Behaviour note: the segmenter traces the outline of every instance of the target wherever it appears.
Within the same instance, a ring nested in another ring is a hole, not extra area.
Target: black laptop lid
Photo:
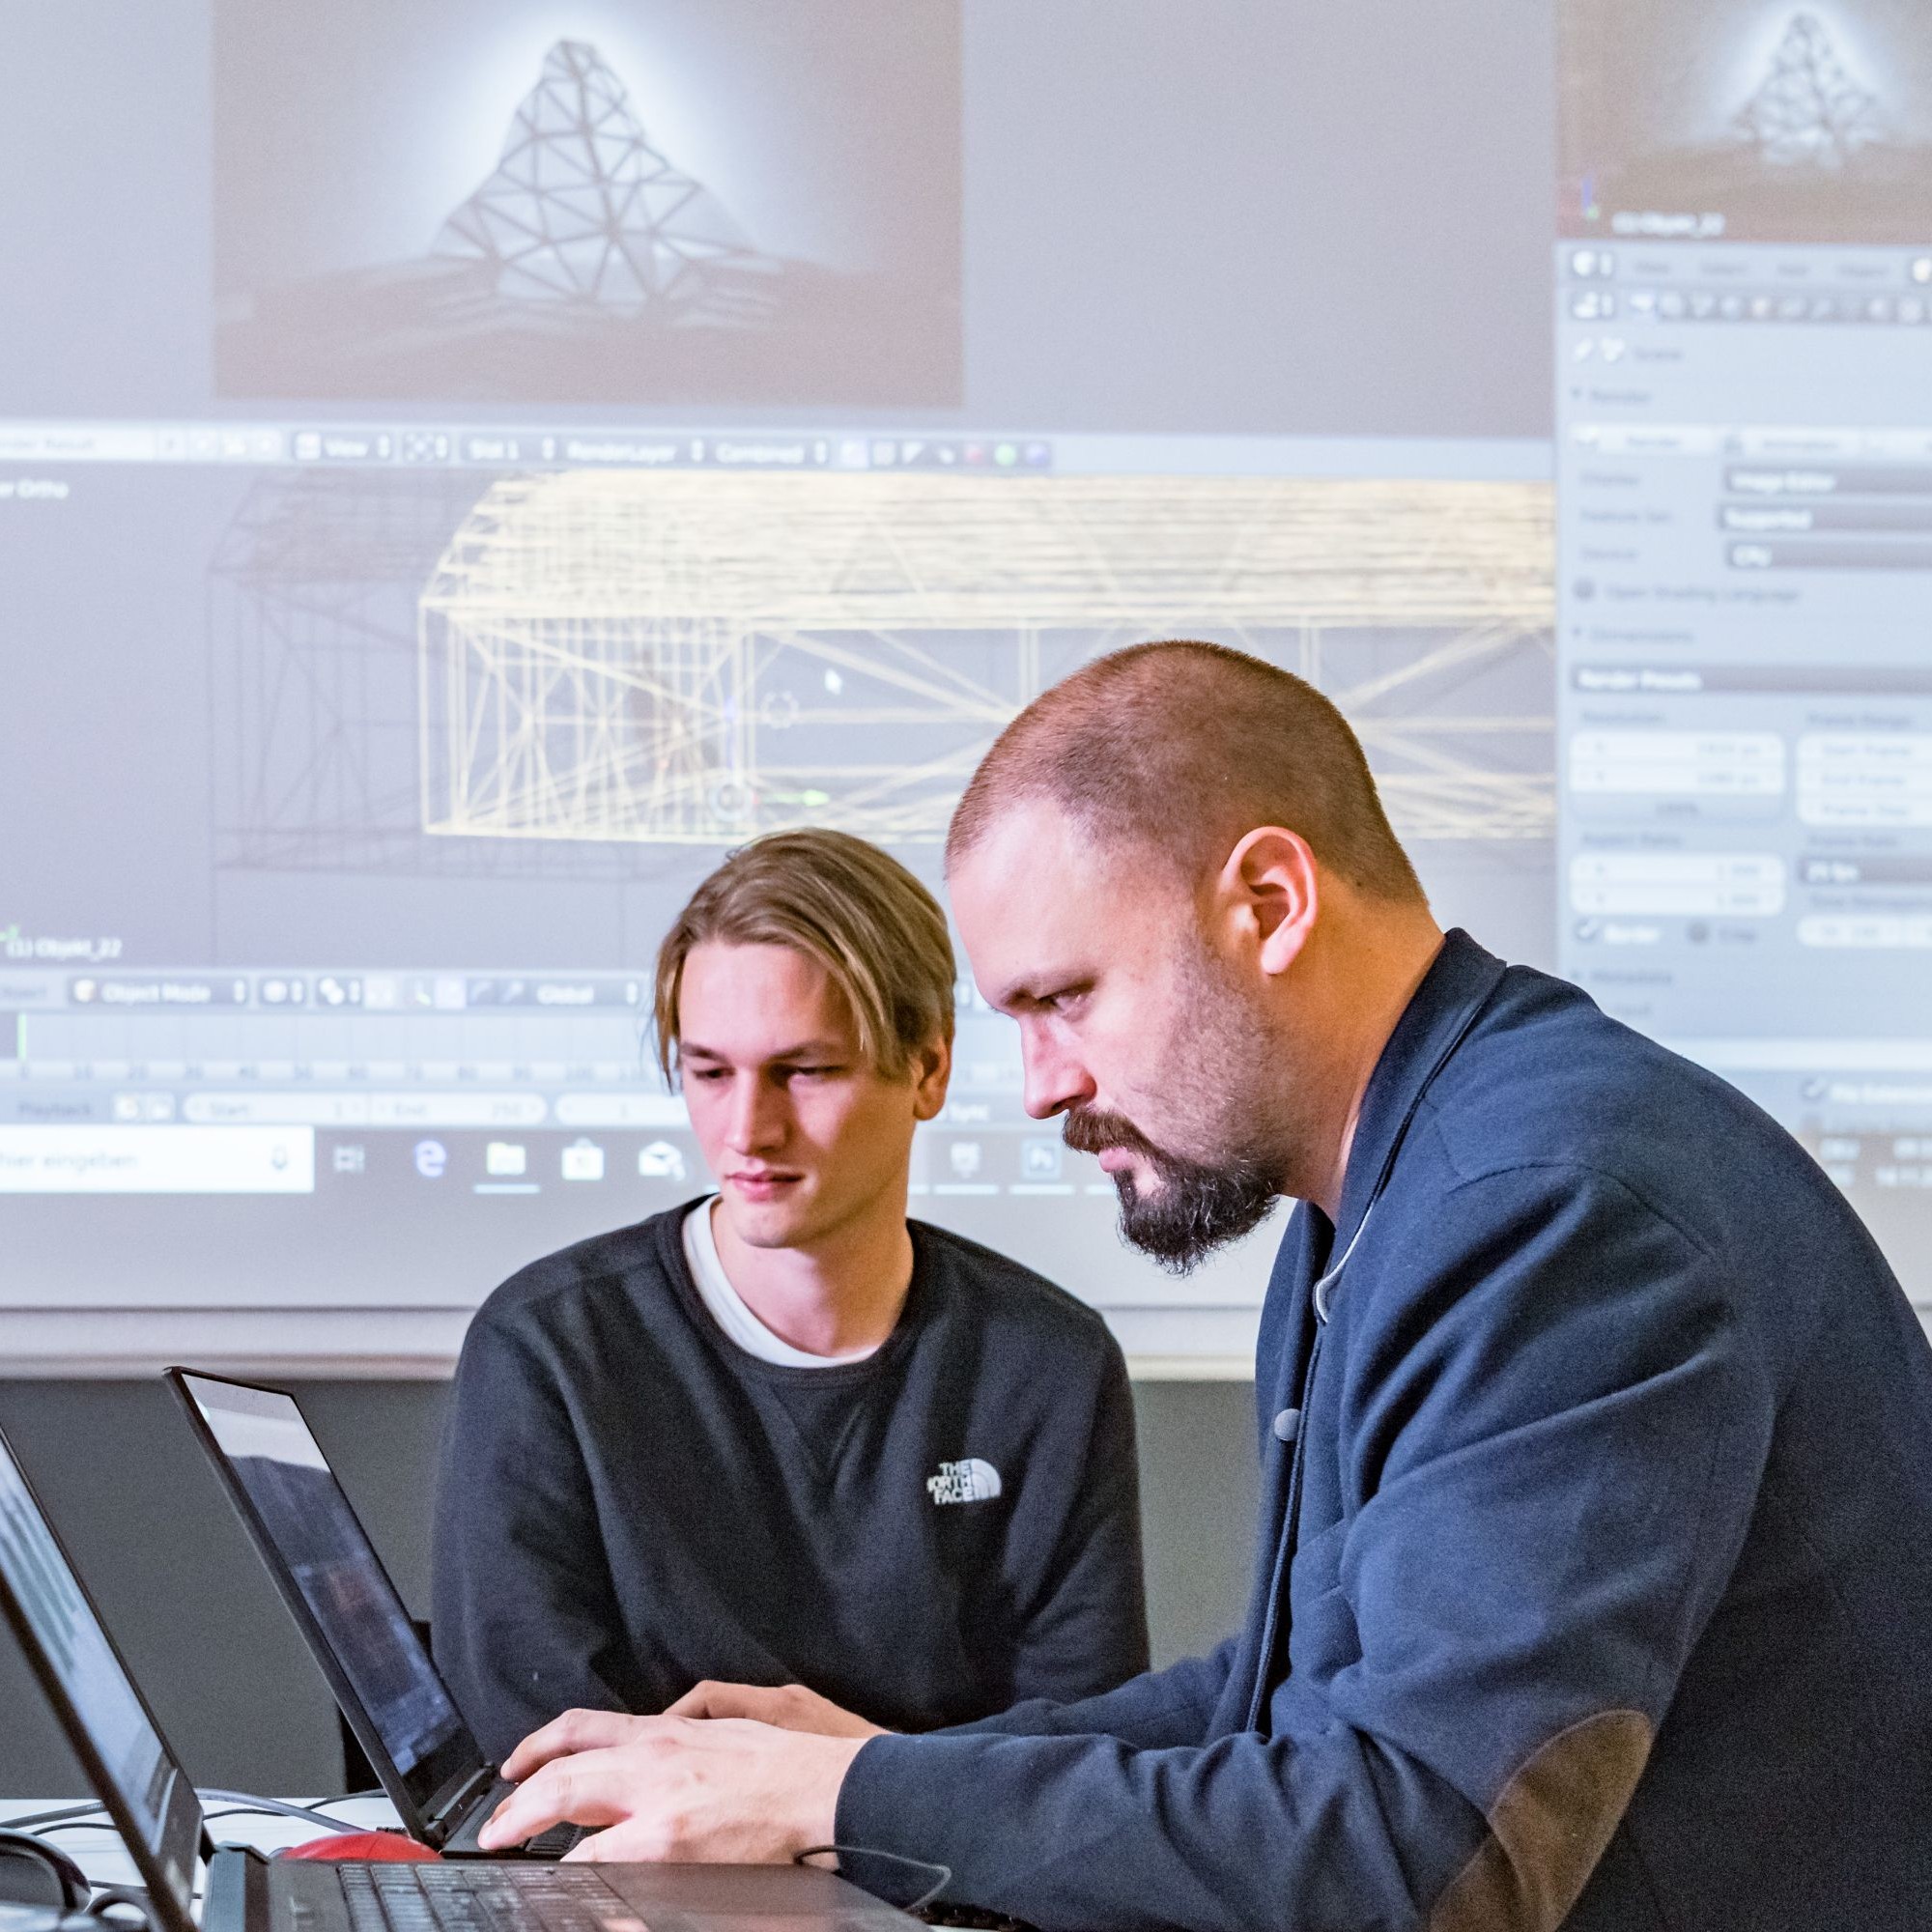
[[[169,1932],[193,1932],[192,1892],[204,1828],[198,1798],[140,1696],[5,1438],[0,1435],[0,1605],[99,1798],[120,1831]]]
[[[429,1821],[438,1793],[484,1769],[482,1755],[295,1400],[286,1392],[174,1369],[168,1375],[180,1392],[246,1527],[386,1789],[413,1828]]]

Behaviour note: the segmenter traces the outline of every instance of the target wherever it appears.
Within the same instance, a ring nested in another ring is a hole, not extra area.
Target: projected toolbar
[[[569,467],[668,469],[838,470],[910,469],[994,474],[1049,470],[1055,466],[1053,441],[1039,437],[778,430],[741,430],[712,433],[631,426],[458,426],[205,422],[15,421],[0,421],[0,461],[491,469]]]

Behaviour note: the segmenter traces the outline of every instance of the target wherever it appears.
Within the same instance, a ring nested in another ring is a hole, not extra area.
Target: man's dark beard
[[[1235,1156],[1220,1164],[1200,1163],[1158,1149],[1123,1116],[1089,1109],[1067,1113],[1063,1129],[1066,1146],[1091,1154],[1116,1149],[1135,1153],[1157,1173],[1163,1184],[1155,1195],[1141,1196],[1128,1171],[1112,1175],[1121,1202],[1121,1229],[1125,1239],[1174,1274],[1185,1274],[1212,1251],[1249,1234],[1270,1212],[1279,1191],[1264,1162],[1250,1156]]]

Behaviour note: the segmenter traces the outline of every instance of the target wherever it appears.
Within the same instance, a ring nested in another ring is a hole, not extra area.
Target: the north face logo
[[[927,1478],[925,1486],[935,1505],[965,1503],[997,1498],[1002,1494],[1002,1479],[998,1469],[982,1459],[970,1458],[954,1462],[942,1462],[937,1474]]]

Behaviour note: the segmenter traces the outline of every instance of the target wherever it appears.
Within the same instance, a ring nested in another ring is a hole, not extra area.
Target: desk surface
[[[104,1813],[42,1830],[50,1843],[69,1854],[95,1885],[133,1885],[139,1877]],[[299,1820],[273,1814],[232,1812],[226,1804],[215,1803],[207,1807],[213,1815],[208,1828],[213,1842],[246,1844],[268,1853],[325,1834]],[[385,1796],[375,1793],[332,1801],[302,1798],[289,1802],[316,1805],[360,1830],[396,1826],[399,1818]],[[0,1799],[0,1829],[13,1820],[82,1801],[73,1799]]]

